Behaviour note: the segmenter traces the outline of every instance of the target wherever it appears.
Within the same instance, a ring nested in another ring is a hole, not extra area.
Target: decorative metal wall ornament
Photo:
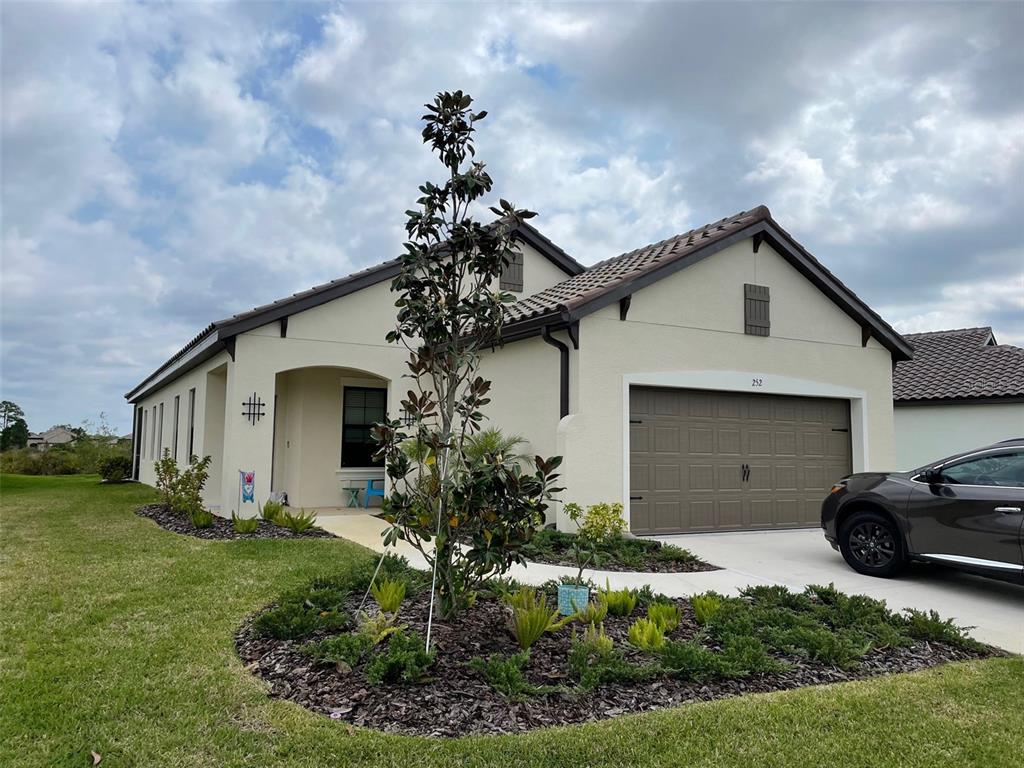
[[[256,424],[262,416],[266,415],[264,410],[265,404],[260,398],[258,398],[256,392],[254,392],[247,400],[242,402],[243,409],[242,414],[250,421],[252,425]]]

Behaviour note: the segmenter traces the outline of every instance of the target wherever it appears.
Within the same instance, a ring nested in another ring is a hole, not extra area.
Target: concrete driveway
[[[703,559],[724,569],[738,582],[782,584],[798,590],[809,584],[835,584],[840,590],[885,600],[891,609],[910,607],[924,610],[933,609],[961,625],[974,626],[973,636],[980,640],[1017,653],[1024,653],[1024,587],[977,577],[941,567],[913,564],[897,579],[882,579],[864,576],[849,568],[840,554],[829,546],[819,529],[806,530],[687,535],[658,538],[689,550]]]

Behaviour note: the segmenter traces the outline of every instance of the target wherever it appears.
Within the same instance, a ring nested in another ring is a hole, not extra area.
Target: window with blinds
[[[523,254],[519,252],[513,255],[509,263],[502,272],[499,282],[499,289],[503,291],[518,292],[523,292]]]

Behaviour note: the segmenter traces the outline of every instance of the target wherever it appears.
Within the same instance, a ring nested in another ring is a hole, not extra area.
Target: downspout
[[[569,414],[569,374],[570,370],[569,361],[569,348],[565,343],[551,336],[548,325],[542,328],[542,339],[548,344],[558,349],[560,353],[560,418],[563,418]]]

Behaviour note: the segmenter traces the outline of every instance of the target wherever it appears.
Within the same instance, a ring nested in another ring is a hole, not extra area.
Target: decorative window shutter
[[[744,321],[746,334],[761,336],[770,336],[769,287],[750,284],[744,284]]]
[[[523,256],[522,252],[517,252],[512,257],[509,263],[502,273],[499,282],[499,289],[504,291],[523,292]]]

